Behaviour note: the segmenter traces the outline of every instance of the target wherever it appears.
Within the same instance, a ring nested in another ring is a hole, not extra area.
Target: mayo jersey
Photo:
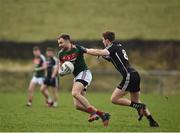
[[[46,61],[45,57],[43,57],[45,56],[41,54],[39,57],[35,57],[33,61],[34,65],[35,68],[39,68],[43,66],[43,63],[47,62]],[[34,71],[34,76],[37,77],[44,77],[45,75],[45,70],[40,70],[38,71]]]
[[[63,63],[66,61],[71,61],[69,62],[73,63],[74,67],[74,69],[73,73],[75,77],[82,71],[86,70],[88,69],[84,59],[84,56],[80,49],[79,50],[76,46],[75,48],[71,47],[73,48],[69,51],[67,51],[63,49],[60,50],[58,54],[60,62]]]

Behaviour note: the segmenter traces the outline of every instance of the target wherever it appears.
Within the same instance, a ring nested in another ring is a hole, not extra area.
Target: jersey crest
[[[76,58],[80,55],[76,53],[74,53],[67,55],[63,56],[61,60],[64,62],[65,61],[72,61],[76,60]]]

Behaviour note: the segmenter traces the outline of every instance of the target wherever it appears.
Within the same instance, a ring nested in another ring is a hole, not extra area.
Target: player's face
[[[67,40],[63,40],[65,39],[61,38],[59,39],[58,40],[59,48],[68,48],[68,45],[69,41]]]
[[[48,57],[53,57],[54,54],[53,51],[46,51],[47,58]]]
[[[41,56],[39,55],[41,54],[40,50],[33,50],[33,53],[35,57]]]
[[[105,47],[107,47],[109,43],[108,39],[104,39],[104,38],[103,36],[102,41]]]

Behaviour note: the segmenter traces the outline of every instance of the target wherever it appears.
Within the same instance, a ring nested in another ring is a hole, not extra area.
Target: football
[[[74,71],[74,67],[73,63],[69,62],[71,61],[67,61],[62,64],[62,69],[61,67],[62,71],[64,70],[68,70],[68,73],[72,73]]]

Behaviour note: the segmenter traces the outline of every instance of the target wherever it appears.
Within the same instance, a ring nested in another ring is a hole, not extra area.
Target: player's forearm
[[[35,68],[35,71],[39,71],[44,70],[48,67],[45,65],[41,66],[43,67],[39,67]]]
[[[87,54],[93,55],[96,56],[104,56],[105,55],[103,51],[99,49],[85,49],[87,50]]]

